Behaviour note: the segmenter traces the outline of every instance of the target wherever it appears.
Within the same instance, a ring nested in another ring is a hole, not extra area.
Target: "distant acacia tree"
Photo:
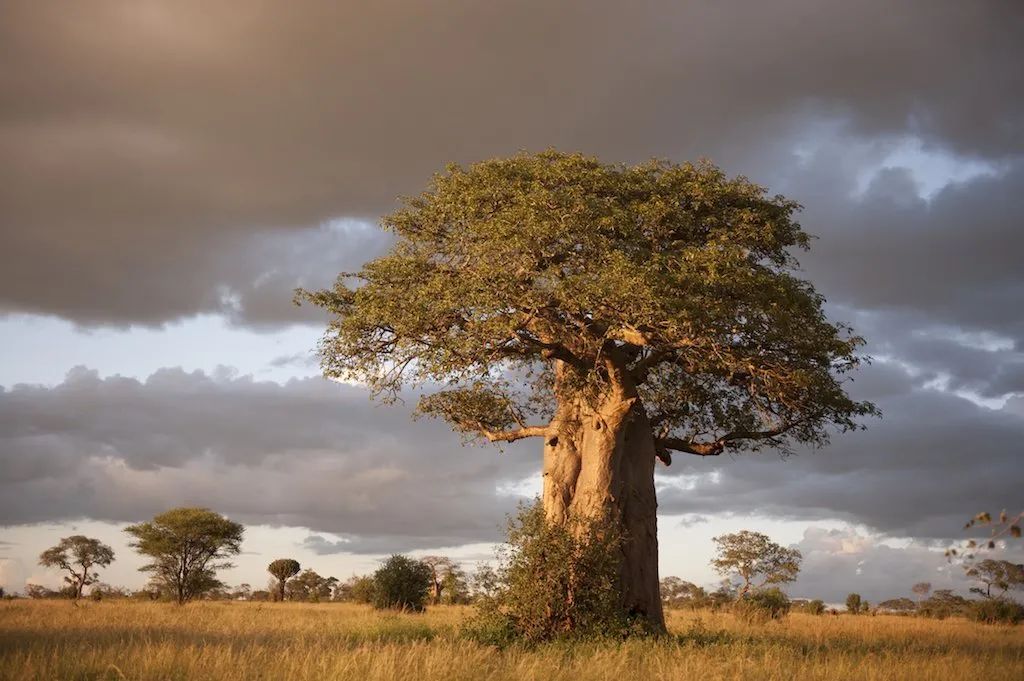
[[[657,509],[654,473],[657,459],[668,465],[674,453],[704,457],[769,448],[786,451],[801,443],[824,444],[832,433],[858,428],[859,417],[876,413],[873,405],[848,398],[843,375],[859,366],[861,339],[825,317],[822,296],[800,275],[794,253],[811,242],[794,217],[800,206],[742,178],[730,178],[710,163],[611,165],[590,157],[549,151],[481,162],[466,169],[453,165],[382,222],[396,237],[390,253],[364,264],[359,273],[342,273],[332,289],[297,294],[334,315],[320,346],[325,375],[357,380],[385,398],[397,398],[407,384],[443,387],[420,401],[417,412],[442,418],[464,435],[496,443],[539,437],[543,448],[544,510],[548,522],[565,527],[611,518],[625,543],[617,552],[619,609],[624,616],[647,618],[650,629],[665,629],[658,584]]]
[[[155,516],[152,521],[126,527],[125,532],[135,538],[130,545],[139,553],[152,559],[139,570],[153,573],[153,582],[163,590],[169,591],[179,605],[223,585],[216,578],[216,570],[233,567],[226,559],[239,553],[244,530],[244,526],[206,508],[176,508]]]
[[[912,592],[919,597],[919,601],[926,598],[930,592],[932,586],[930,582],[920,582],[913,585]]]
[[[46,550],[40,555],[39,564],[46,567],[58,568],[68,573],[64,578],[71,596],[76,600],[82,597],[84,588],[98,581],[98,573],[93,570],[97,567],[107,567],[114,559],[114,553],[111,547],[95,539],[79,535],[62,538],[58,544]]]
[[[373,605],[379,609],[393,609],[417,611],[424,610],[428,590],[431,584],[431,572],[429,567],[420,561],[401,555],[392,555],[374,574],[374,586]]]
[[[457,564],[454,564],[444,575],[442,586],[442,602],[449,605],[467,604],[472,600],[468,577],[465,571]]]
[[[764,534],[746,530],[735,533],[722,535],[713,539],[717,546],[716,557],[710,562],[717,573],[727,577],[733,575],[738,576],[740,582],[739,597],[747,595],[752,587],[763,587],[770,584],[778,584],[794,582],[799,572],[802,555],[798,550],[784,547],[774,542]]]
[[[852,614],[859,614],[866,611],[868,607],[868,605],[858,593],[850,593],[847,597],[845,603],[847,611]]]
[[[985,559],[967,567],[966,574],[981,583],[981,587],[971,587],[970,591],[986,598],[993,598],[992,591],[994,587],[997,591],[994,597],[999,598],[1005,595],[1009,590],[1024,588],[1024,565],[1016,564],[1005,560]]]
[[[878,603],[877,608],[883,611],[888,611],[898,613],[907,613],[912,612],[917,609],[917,604],[911,599],[904,597],[889,599]]]
[[[293,559],[284,558],[275,560],[268,565],[267,570],[271,575],[277,579],[276,587],[279,601],[284,601],[286,593],[286,584],[288,580],[298,574],[301,568],[299,562]]]
[[[502,581],[501,577],[495,569],[490,565],[486,563],[480,563],[470,577],[469,582],[471,596],[472,600],[490,599],[494,598],[502,586]]]
[[[434,604],[440,604],[442,600],[442,596],[444,589],[446,576],[455,566],[454,562],[447,557],[430,555],[419,559],[431,570],[431,602]]]
[[[323,577],[311,569],[306,569],[288,581],[287,586],[288,595],[290,600],[316,602],[330,600],[334,588],[338,581],[335,577]]]
[[[699,606],[705,603],[708,597],[705,589],[675,576],[671,576],[661,579],[660,586],[662,600],[666,607]]]
[[[372,603],[374,594],[374,580],[372,576],[368,575],[364,575],[358,576],[354,575],[338,586],[335,591],[334,599],[340,601],[346,601],[356,603]]]

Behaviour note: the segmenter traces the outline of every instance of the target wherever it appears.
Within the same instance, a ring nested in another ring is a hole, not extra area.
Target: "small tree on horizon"
[[[857,593],[850,593],[846,598],[845,604],[847,611],[851,614],[859,614],[864,611],[867,604],[863,601],[861,596]]]
[[[403,555],[391,555],[374,574],[373,605],[379,609],[394,609],[420,612],[424,610],[429,588],[431,584],[431,572],[429,567],[422,562]]]
[[[930,582],[920,582],[913,585],[912,592],[919,597],[919,601],[923,601],[928,595],[932,586]]]
[[[299,573],[301,567],[298,561],[289,558],[275,559],[268,565],[267,570],[271,575],[277,579],[276,590],[280,603],[285,600],[287,581]]]
[[[46,550],[40,555],[39,562],[41,566],[60,569],[69,573],[63,578],[75,601],[82,596],[84,587],[98,582],[98,573],[94,571],[94,567],[107,567],[114,559],[114,553],[111,547],[93,538],[89,538],[82,535],[76,535],[62,538],[58,544]]]
[[[760,588],[765,586],[794,582],[799,572],[802,556],[799,550],[784,547],[774,542],[764,534],[747,530],[718,536],[713,539],[716,545],[716,556],[711,562],[714,570],[725,577],[737,576],[740,581],[738,597],[745,597],[752,587]],[[758,583],[754,583],[758,577],[762,577]]]
[[[420,559],[431,571],[431,603],[436,605],[441,603],[444,589],[446,576],[455,566],[454,562],[449,558],[442,556],[430,555]]]
[[[288,581],[287,587],[289,599],[293,601],[319,602],[329,600],[338,581],[335,577],[323,577],[314,570],[306,569]]]
[[[142,555],[152,559],[139,570],[153,573],[153,582],[161,588],[169,592],[179,605],[222,585],[216,578],[216,571],[234,566],[225,559],[239,554],[244,527],[209,509],[180,507],[159,514],[151,521],[127,527],[124,531],[135,538],[130,545]]]

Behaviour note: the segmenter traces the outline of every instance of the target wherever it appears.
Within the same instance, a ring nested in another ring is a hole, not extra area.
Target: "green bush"
[[[993,598],[972,602],[967,614],[973,620],[989,624],[1017,624],[1024,620],[1024,606],[1008,599]]]
[[[374,573],[373,606],[379,609],[395,609],[422,612],[425,608],[428,587],[431,583],[431,573],[429,567],[417,560],[401,555],[393,555]]]
[[[825,613],[826,609],[824,602],[819,599],[814,599],[806,603],[801,607],[801,611],[807,614],[818,615],[822,615]]]
[[[507,546],[499,552],[498,585],[495,595],[481,599],[478,614],[465,625],[463,633],[477,642],[501,646],[516,642],[535,643],[557,640],[575,640],[625,636],[644,632],[644,623],[629,621],[620,607],[619,564],[622,538],[611,523],[603,521],[571,522],[564,526],[547,523],[541,506],[537,504],[523,509],[509,524]]]
[[[776,620],[781,619],[787,615],[791,608],[791,603],[787,595],[778,588],[774,587],[755,591],[735,601],[731,608],[732,612],[741,619],[749,623],[765,622],[769,620]]]
[[[922,601],[918,607],[918,614],[927,617],[941,620],[951,616],[970,616],[971,602],[950,590],[936,590],[931,597]]]

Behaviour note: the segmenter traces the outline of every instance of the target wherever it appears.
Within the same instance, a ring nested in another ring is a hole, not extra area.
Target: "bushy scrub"
[[[821,615],[825,613],[826,609],[824,602],[819,599],[814,599],[809,601],[808,601],[801,606],[800,611],[807,614],[816,615]]]
[[[752,592],[734,602],[732,606],[732,612],[742,620],[752,623],[783,619],[791,610],[791,603],[787,595],[779,589],[773,587]]]
[[[973,602],[967,613],[970,619],[988,624],[1017,624],[1024,621],[1024,606],[1011,600],[1005,599],[992,598]]]
[[[546,522],[542,507],[538,504],[521,510],[518,516],[510,522],[507,545],[499,552],[498,587],[494,595],[481,600],[478,614],[464,627],[464,634],[482,643],[503,646],[516,642],[533,643],[557,640],[620,637],[643,632],[643,627],[623,614],[620,605],[619,564],[622,538],[612,523],[604,521],[574,521],[561,526]]]
[[[375,573],[373,579],[373,606],[379,609],[394,609],[418,612],[424,611],[429,587],[431,583],[431,573],[429,567],[421,562],[402,555],[393,555]]]

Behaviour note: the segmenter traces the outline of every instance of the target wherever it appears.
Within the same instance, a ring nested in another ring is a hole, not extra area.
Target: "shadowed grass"
[[[500,651],[460,639],[457,628],[472,614],[468,607],[436,607],[424,615],[375,612],[367,607],[343,604],[195,603],[181,608],[165,604],[122,602],[87,603],[77,607],[61,601],[0,602],[0,679],[150,680],[353,679],[368,681],[391,679],[607,679],[788,679],[1024,679],[1024,627],[986,626],[957,619],[938,621],[913,618],[792,615],[783,621],[750,626],[726,614],[679,612],[669,613],[670,636],[663,639],[511,648]]]

